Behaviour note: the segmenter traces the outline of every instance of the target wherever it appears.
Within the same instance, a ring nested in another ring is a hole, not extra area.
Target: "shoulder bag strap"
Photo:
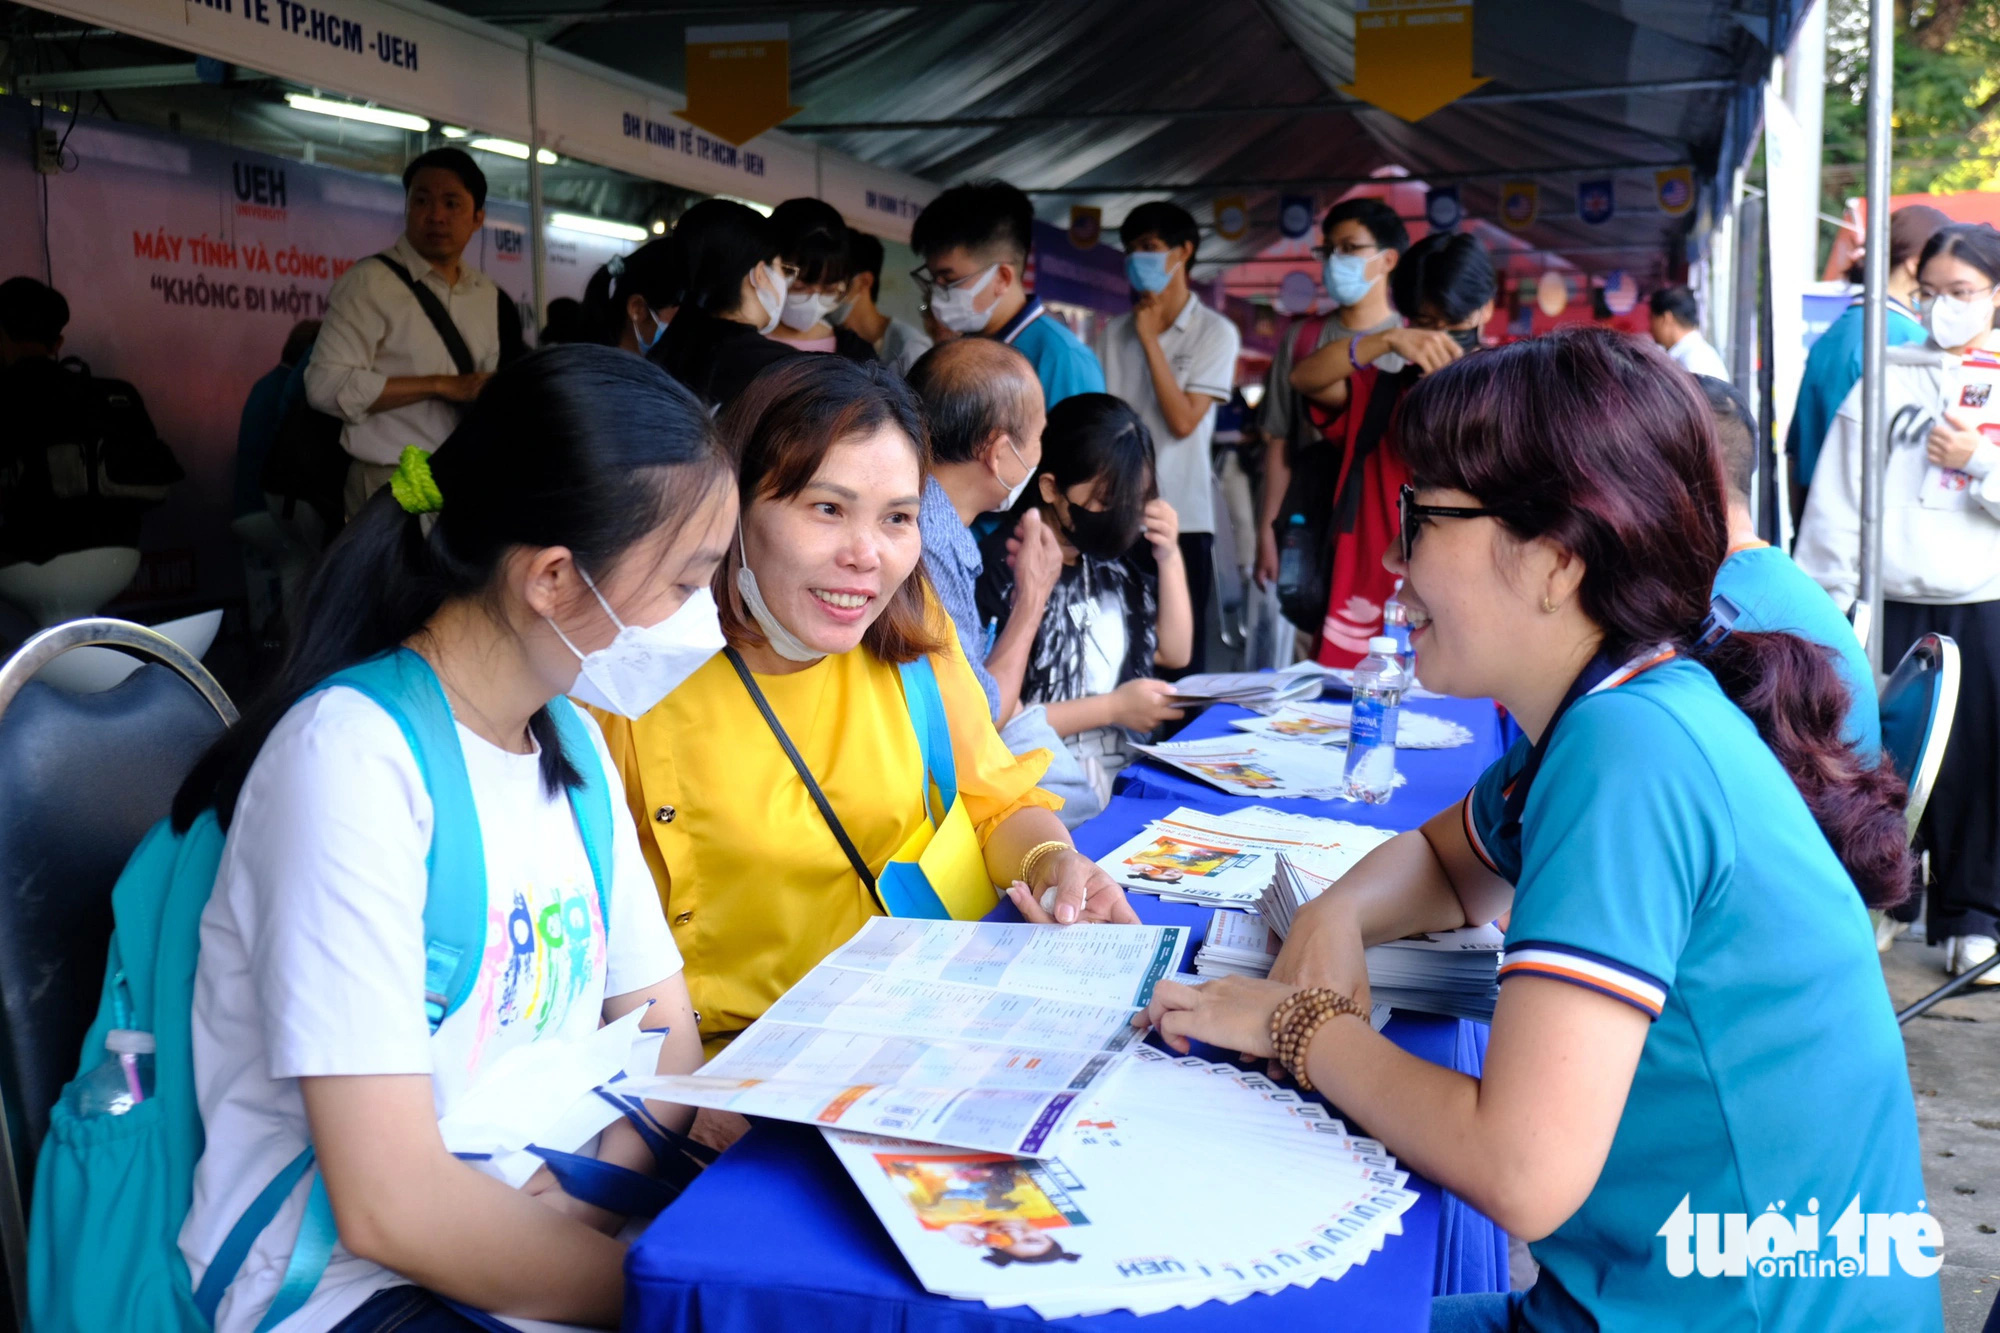
[[[846,833],[827,799],[769,705],[740,654],[734,647],[724,649],[727,658],[822,815],[856,873],[872,894],[878,893],[876,879]]]
[[[412,276],[402,264],[384,253],[373,256],[394,272],[409,289],[442,340],[460,375],[476,373],[477,364],[450,315],[433,291]]]

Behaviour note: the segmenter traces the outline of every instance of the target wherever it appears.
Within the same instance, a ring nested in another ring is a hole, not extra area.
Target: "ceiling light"
[[[466,128],[455,126],[445,126],[441,128],[442,137],[455,140],[465,138],[472,132]]]
[[[656,236],[663,235],[667,232],[667,224],[662,220],[655,220],[652,222],[650,230],[652,234]]]
[[[649,238],[645,228],[636,225],[569,213],[556,212],[549,215],[548,224],[551,228],[627,241],[641,242]]]
[[[527,145],[513,140],[487,137],[472,140],[469,145],[473,149],[497,154],[523,161],[527,160],[529,149]],[[538,162],[543,165],[555,165],[559,159],[555,153],[546,149],[539,149],[536,154]]]
[[[423,117],[401,112],[357,104],[333,101],[301,93],[287,93],[284,98],[290,106],[297,110],[376,124],[399,129],[421,132],[431,129],[431,122]]]

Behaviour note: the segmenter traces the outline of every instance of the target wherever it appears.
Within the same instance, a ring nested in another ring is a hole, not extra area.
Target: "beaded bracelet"
[[[1034,877],[1044,860],[1054,853],[1072,850],[1072,844],[1062,840],[1049,840],[1032,847],[1022,858],[1017,878],[1031,887],[1036,887]]]
[[[1269,1029],[1274,1055],[1291,1073],[1300,1091],[1314,1091],[1306,1070],[1306,1054],[1313,1036],[1324,1023],[1339,1015],[1350,1015],[1368,1021],[1368,1013],[1348,996],[1326,988],[1310,988],[1295,992],[1281,1003],[1271,1017]]]

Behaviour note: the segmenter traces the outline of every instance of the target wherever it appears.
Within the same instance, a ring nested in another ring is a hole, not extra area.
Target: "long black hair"
[[[1154,442],[1142,419],[1125,400],[1106,393],[1073,394],[1048,410],[1042,437],[1042,457],[1036,474],[1049,474],[1059,495],[1080,483],[1097,479],[1107,513],[1117,515],[1116,524],[1137,533],[1142,526],[1145,506],[1158,496]],[[1037,485],[1030,485],[1015,506],[1016,515],[1043,503]]]
[[[728,316],[742,304],[742,284],[753,268],[780,257],[780,246],[770,221],[746,205],[729,200],[707,199],[688,209],[677,222],[674,234],[684,245],[688,272],[686,303],[718,316]]]
[[[1497,281],[1490,259],[1476,238],[1468,233],[1432,232],[1401,255],[1390,275],[1390,294],[1399,313],[1412,322],[1428,313],[1448,324],[1459,324],[1497,295]]]
[[[688,281],[688,267],[684,243],[676,235],[651,240],[628,255],[617,257],[597,269],[587,284],[583,301],[583,326],[589,340],[617,347],[628,323],[627,304],[631,296],[639,295],[654,312],[682,305]]]
[[[495,376],[430,462],[443,505],[432,524],[404,511],[386,487],[371,499],[322,556],[308,581],[303,616],[274,681],[199,761],[176,795],[172,818],[181,830],[211,806],[226,829],[243,783],[269,733],[300,698],[329,675],[398,646],[422,629],[447,601],[491,595],[502,561],[516,548],[568,547],[580,568],[600,583],[620,556],[645,536],[683,518],[726,484],[732,469],[705,410],[689,391],[645,359],[593,344],[568,344],[535,351]],[[529,724],[540,749],[543,780],[552,793],[579,780],[545,708]]]

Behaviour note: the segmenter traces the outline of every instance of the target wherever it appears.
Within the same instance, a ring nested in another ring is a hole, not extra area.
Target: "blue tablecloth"
[[[1474,735],[1469,745],[1443,750],[1398,750],[1397,767],[1407,780],[1381,806],[1357,802],[1233,796],[1183,772],[1143,758],[1122,772],[1120,793],[1139,798],[1168,799],[1210,810],[1228,810],[1262,804],[1286,811],[1331,817],[1368,825],[1403,830],[1416,827],[1432,815],[1463,798],[1481,772],[1505,752],[1500,716],[1491,701],[1442,698],[1407,701],[1405,711],[1428,713],[1464,724]],[[1236,734],[1229,719],[1251,716],[1246,710],[1230,705],[1213,705],[1189,723],[1174,739],[1191,740]]]
[[[761,1121],[647,1230],[628,1255],[625,1329],[685,1333],[760,1333],[797,1328],[822,1333],[993,1333],[1046,1322],[1025,1309],[1000,1310],[925,1293],[815,1129]],[[1337,1282],[1136,1319],[1125,1312],[1054,1323],[1065,1330],[1142,1330],[1146,1333],[1215,1333],[1286,1328],[1332,1333],[1336,1330],[1426,1330],[1431,1295],[1507,1289],[1507,1239],[1490,1221],[1414,1173],[1419,1200],[1403,1218],[1403,1234]],[[1410,782],[1382,806],[1289,800],[1278,807],[1396,828],[1411,828],[1463,795],[1484,765],[1501,752],[1491,704],[1424,700],[1419,707],[1463,722],[1474,730],[1474,745],[1448,751],[1399,753]],[[1109,851],[1154,817],[1185,803],[1217,810],[1257,803],[1227,796],[1192,779],[1146,764],[1130,769],[1127,791],[1074,833],[1080,848],[1094,857]],[[1463,1072],[1479,1073],[1485,1050],[1484,1026],[1418,1014],[1398,1014],[1384,1032],[1407,1051]],[[1134,905],[1147,922],[1190,925],[1190,954],[1209,918],[1209,909],[1134,895]],[[1190,738],[1221,733],[1238,710],[1216,707],[1183,731]],[[1196,1189],[1199,1163],[1176,1163]],[[995,917],[1014,915],[1004,902]]]

